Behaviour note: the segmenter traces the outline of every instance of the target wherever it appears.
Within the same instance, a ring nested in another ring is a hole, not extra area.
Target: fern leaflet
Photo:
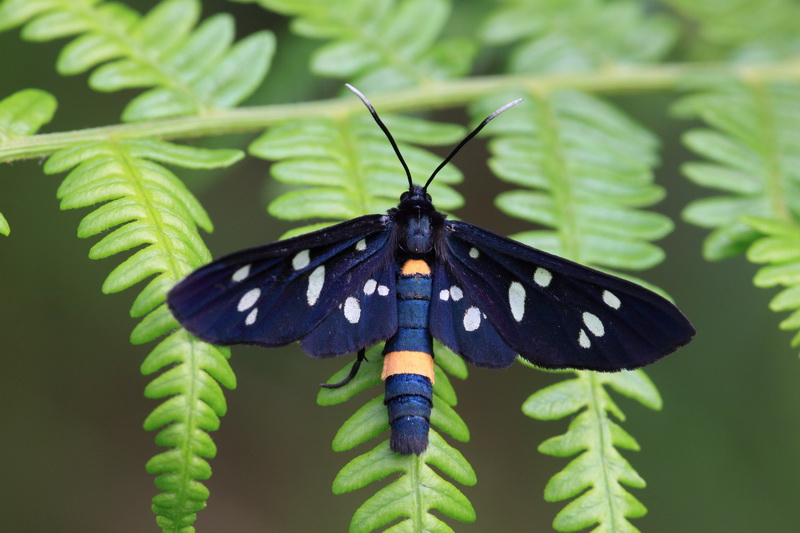
[[[683,213],[688,222],[713,230],[704,243],[704,256],[711,261],[747,252],[747,258],[756,263],[771,263],[759,270],[753,282],[760,287],[784,286],[789,287],[775,297],[769,305],[773,311],[796,310],[800,305],[798,291],[800,262],[797,253],[798,216],[800,212],[800,173],[797,168],[800,157],[800,144],[796,126],[800,113],[800,88],[787,85],[766,85],[754,83],[730,83],[705,89],[683,99],[677,106],[678,111],[687,116],[700,116],[712,129],[692,130],[683,138],[690,148],[711,161],[686,163],[683,168],[685,175],[696,184],[721,191],[726,194],[693,201]],[[795,312],[781,323],[781,329],[800,329],[800,314]],[[796,336],[791,345],[796,347],[800,341]]]
[[[115,91],[128,88],[153,87],[132,100],[123,112],[123,121],[133,121],[180,115],[207,114],[217,108],[229,108],[241,102],[259,86],[269,67],[274,48],[274,36],[268,31],[257,32],[234,44],[234,22],[228,14],[214,15],[195,28],[200,12],[199,0],[164,0],[144,16],[119,3],[102,3],[97,0],[56,1],[52,0],[9,0],[0,7],[0,31],[24,24],[23,37],[29,40],[42,41],[80,34],[62,50],[57,65],[58,71],[64,75],[78,74],[100,65],[89,78],[90,87],[99,91]]]
[[[530,417],[541,420],[554,420],[576,415],[565,434],[548,439],[538,447],[541,453],[558,457],[569,457],[579,453],[563,470],[550,479],[545,488],[545,500],[553,502],[576,498],[558,513],[552,525],[559,531],[575,531],[598,524],[594,532],[638,532],[627,519],[646,515],[646,508],[622,486],[644,488],[645,482],[616,449],[639,450],[639,445],[610,415],[621,421],[625,420],[624,415],[606,391],[605,386],[658,411],[663,403],[654,385],[642,371],[626,371],[618,373],[577,372],[575,378],[552,385],[531,395],[523,405],[523,412]]]
[[[509,71],[538,73],[559,72],[592,71],[612,65],[653,62],[663,57],[675,42],[677,34],[674,22],[663,16],[644,13],[645,9],[640,2],[630,1],[606,2],[602,0],[504,0],[506,7],[500,9],[487,20],[481,32],[482,40],[488,44],[499,45],[522,42],[514,45],[509,62]]]
[[[103,284],[104,293],[119,292],[155,275],[134,300],[130,315],[143,318],[133,331],[131,341],[138,344],[151,341],[178,327],[164,303],[169,289],[187,273],[211,259],[197,231],[198,226],[210,232],[211,223],[202,207],[176,176],[159,163],[164,162],[191,168],[213,168],[231,165],[243,156],[238,150],[206,150],[156,141],[109,141],[75,146],[58,152],[46,162],[45,172],[56,173],[71,170],[58,189],[62,210],[101,205],[81,220],[77,235],[86,238],[108,231],[90,250],[89,256],[95,260],[133,249],[138,249],[114,269]],[[150,398],[168,398],[145,420],[145,428],[151,430],[163,428],[156,437],[157,444],[172,448],[149,460],[147,471],[159,475],[155,483],[162,492],[154,498],[153,508],[164,531],[189,533],[197,511],[204,507],[209,491],[198,481],[210,477],[210,468],[206,460],[215,456],[216,449],[207,432],[216,430],[227,408],[221,387],[234,388],[237,383],[227,361],[229,350],[203,343],[182,330],[176,330],[156,346],[141,366],[143,373],[150,374],[171,367],[152,381],[145,391]]]
[[[340,221],[369,213],[381,213],[396,205],[398,197],[408,186],[393,150],[370,116],[360,111],[338,120],[312,119],[287,123],[269,130],[250,146],[250,152],[255,156],[279,162],[272,165],[271,171],[275,180],[303,188],[284,193],[270,203],[269,212],[276,217],[291,220],[318,218]],[[388,116],[383,119],[396,139],[413,175],[426,177],[439,162],[438,156],[406,143],[449,144],[459,140],[463,132],[460,126],[436,123],[410,117]],[[437,201],[437,205],[445,209],[455,209],[463,204],[463,198],[448,185],[461,182],[462,175],[453,165],[444,168],[430,188]],[[288,235],[293,235],[328,225],[319,224],[296,229]]]
[[[311,60],[311,69],[315,74],[345,79],[367,93],[420,85],[436,80],[456,77],[468,72],[476,47],[470,40],[460,37],[441,39],[440,34],[448,20],[451,7],[447,0],[378,0],[348,0],[334,3],[323,0],[298,2],[283,0],[262,0],[262,4],[276,11],[297,17],[292,24],[293,31],[306,37],[332,40],[316,51]]]
[[[26,89],[15,93],[0,101],[0,144],[5,146],[13,144],[16,138],[35,134],[39,128],[51,120],[55,112],[57,105],[55,98],[47,92],[35,89]],[[5,217],[0,212],[0,234],[8,236],[10,232],[10,227]]]
[[[653,184],[651,168],[656,160],[654,137],[610,106],[585,94],[567,91],[544,95],[531,93],[512,115],[491,124],[490,167],[501,179],[524,188],[499,194],[495,204],[505,213],[552,229],[522,232],[514,237],[531,245],[584,263],[610,268],[645,269],[663,260],[663,251],[648,241],[665,236],[672,228],[672,222],[662,215],[637,209],[661,200],[664,190]],[[575,378],[535,393],[522,409],[530,416],[541,419],[560,418],[583,409],[564,436],[548,440],[540,448],[541,452],[565,457],[587,450],[548,482],[544,497],[553,502],[579,496],[558,513],[553,524],[558,531],[572,531],[597,524],[595,531],[636,531],[626,519],[642,516],[646,508],[621,486],[643,487],[645,483],[614,447],[638,449],[634,442],[608,415],[624,418],[603,389],[604,384],[627,392],[633,380],[647,380],[643,373],[608,375],[578,371]],[[484,99],[474,106],[473,116],[481,116],[499,102],[507,101],[507,93]],[[648,393],[632,396],[651,407],[659,406],[654,386]]]
[[[349,462],[338,474],[333,485],[333,493],[340,494],[361,488],[395,473],[402,475],[368,499],[354,514],[350,526],[350,533],[366,533],[385,526],[398,519],[402,521],[386,530],[397,533],[414,531],[451,532],[451,528],[428,511],[435,509],[452,518],[467,522],[475,521],[475,512],[469,500],[453,485],[436,473],[431,465],[463,485],[474,485],[476,481],[475,473],[465,458],[432,429],[428,449],[420,456],[402,456],[391,451],[387,440]],[[437,343],[433,409],[431,413],[431,425],[440,429],[459,441],[469,441],[469,432],[463,421],[452,408],[456,403],[456,394],[442,367],[461,379],[467,376],[466,364],[459,357]],[[363,406],[342,425],[333,441],[333,448],[337,451],[349,450],[388,430],[389,426],[382,394]],[[363,362],[358,375],[346,386],[339,389],[322,389],[317,397],[319,405],[334,405],[346,401],[362,391],[381,384],[382,359],[379,346],[369,350],[367,359],[373,362]],[[349,368],[345,367],[331,378],[330,382],[339,381],[348,374]]]

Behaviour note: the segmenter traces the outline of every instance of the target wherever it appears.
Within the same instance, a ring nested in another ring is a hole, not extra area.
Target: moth
[[[273,348],[297,341],[308,355],[319,359],[357,352],[349,377],[332,387],[343,386],[355,376],[367,348],[383,341],[385,396],[391,430],[390,449],[405,455],[423,453],[427,447],[434,375],[434,338],[476,367],[507,368],[518,356],[540,367],[616,371],[647,366],[689,342],[696,331],[675,304],[641,286],[514,241],[470,223],[449,220],[435,208],[427,189],[437,174],[489,121],[521,100],[512,101],[487,117],[453,149],[422,186],[416,185],[394,139],[365,96],[348,84],[347,88],[360,98],[391,144],[407,176],[409,188],[401,194],[398,205],[384,214],[366,215],[304,235],[233,253],[198,269],[175,286],[168,295],[168,306],[181,325],[201,339],[217,345],[250,344]]]

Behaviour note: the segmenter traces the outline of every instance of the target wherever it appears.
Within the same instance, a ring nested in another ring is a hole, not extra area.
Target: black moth
[[[422,186],[414,185],[408,167],[391,135],[363,94],[348,85],[367,107],[393,147],[408,177],[409,189],[401,195],[399,205],[384,214],[367,215],[308,234],[231,254],[194,271],[168,294],[168,304],[177,320],[196,336],[215,345],[252,344],[273,348],[298,340],[309,355],[320,358],[359,352],[349,378],[333,387],[344,385],[355,375],[367,347],[385,340],[383,373],[391,433],[390,448],[402,454],[421,454],[427,447],[432,395],[434,337],[469,362],[480,367],[505,368],[519,356],[540,367],[614,371],[637,368],[652,363],[690,341],[696,331],[678,308],[661,296],[630,282],[544,252],[465,222],[450,221],[435,209],[426,190],[438,171],[495,116],[520,101],[513,101],[489,116],[450,153]]]

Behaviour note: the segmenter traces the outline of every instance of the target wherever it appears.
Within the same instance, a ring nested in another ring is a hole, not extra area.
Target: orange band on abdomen
[[[425,376],[434,384],[434,362],[432,356],[424,352],[410,351],[396,351],[385,354],[383,370],[381,377],[383,381],[392,375],[399,374],[415,374]]]
[[[401,270],[401,274],[406,275],[421,274],[426,275],[430,275],[431,271],[430,267],[426,261],[417,259],[408,259],[403,265]]]

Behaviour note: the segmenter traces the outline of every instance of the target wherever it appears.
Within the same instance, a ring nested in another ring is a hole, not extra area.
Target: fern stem
[[[776,111],[767,85],[760,80],[752,80],[748,85],[753,93],[757,108],[758,119],[761,123],[760,131],[764,133],[764,145],[772,148],[767,151],[768,158],[765,163],[766,167],[765,184],[772,213],[775,217],[790,223],[795,223],[786,203],[787,193],[784,178],[787,174],[781,162],[780,142],[777,135],[775,120]]]
[[[594,72],[578,74],[557,74],[541,76],[504,75],[474,77],[466,79],[431,82],[418,88],[370,96],[372,103],[383,112],[442,108],[464,105],[478,98],[496,91],[513,88],[541,94],[568,88],[594,93],[608,93],[674,90],[693,77],[714,74],[724,74],[749,81],[759,80],[763,83],[800,79],[800,60],[796,60],[755,66],[732,65],[719,63],[681,63],[632,68],[628,67],[611,67]],[[77,144],[113,138],[184,138],[240,132],[257,131],[282,122],[313,117],[326,117],[335,118],[361,112],[361,103],[350,97],[289,104],[280,104],[215,111],[205,115],[109,126],[15,138],[0,148],[0,162],[46,156],[58,150]]]
[[[591,403],[590,408],[597,425],[598,444],[597,449],[602,459],[598,462],[601,466],[602,473],[603,493],[609,495],[614,493],[612,482],[613,476],[608,470],[608,465],[612,459],[606,456],[605,450],[611,445],[606,443],[606,439],[610,436],[607,420],[607,415],[604,408],[602,397],[604,393],[603,385],[595,372],[582,371],[577,373],[589,381]],[[618,531],[616,521],[617,513],[613,510],[614,498],[605,498],[604,502],[608,505],[608,511],[604,513],[609,521],[607,524],[609,531]]]

